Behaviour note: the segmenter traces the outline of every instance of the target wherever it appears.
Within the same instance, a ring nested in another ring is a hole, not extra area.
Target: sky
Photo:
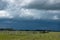
[[[13,18],[17,18],[30,19],[35,19],[33,20],[38,19],[40,19],[38,20],[43,19],[49,19],[56,20],[60,20],[60,0],[0,0],[0,18],[8,18],[12,19]]]

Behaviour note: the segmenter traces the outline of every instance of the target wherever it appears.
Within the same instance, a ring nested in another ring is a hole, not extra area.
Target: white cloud
[[[31,0],[23,0],[20,5],[23,6],[27,5],[33,1]]]
[[[30,10],[26,9],[21,9],[21,15],[29,16],[33,16],[34,15],[33,12],[32,14]]]
[[[12,18],[12,17],[7,11],[1,10],[0,13],[0,18]]]
[[[23,9],[22,7],[21,11],[20,15],[19,13],[20,17],[24,18],[22,17],[27,18],[38,19],[40,19],[41,15],[38,10],[38,13],[37,10],[34,10],[30,9],[32,10],[27,9]]]
[[[6,11],[0,11],[0,17],[4,17],[9,16],[9,13],[8,15]]]
[[[54,15],[52,19],[55,20],[56,20],[60,19],[60,17],[59,19],[57,15],[55,15],[55,17]]]

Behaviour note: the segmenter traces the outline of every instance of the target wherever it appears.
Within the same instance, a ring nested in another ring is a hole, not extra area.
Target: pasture
[[[0,31],[0,40],[60,40],[60,32],[52,32],[46,33],[42,33],[39,31]]]

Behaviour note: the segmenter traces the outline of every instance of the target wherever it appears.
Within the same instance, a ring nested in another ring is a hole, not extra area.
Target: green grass
[[[33,32],[35,31],[0,31],[0,40],[60,40],[60,32],[53,32],[45,33],[41,33],[37,31]]]

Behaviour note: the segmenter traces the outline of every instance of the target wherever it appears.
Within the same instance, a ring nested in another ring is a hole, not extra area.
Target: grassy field
[[[60,40],[60,32],[52,32],[46,33],[42,33],[38,31],[0,31],[0,40]]]

